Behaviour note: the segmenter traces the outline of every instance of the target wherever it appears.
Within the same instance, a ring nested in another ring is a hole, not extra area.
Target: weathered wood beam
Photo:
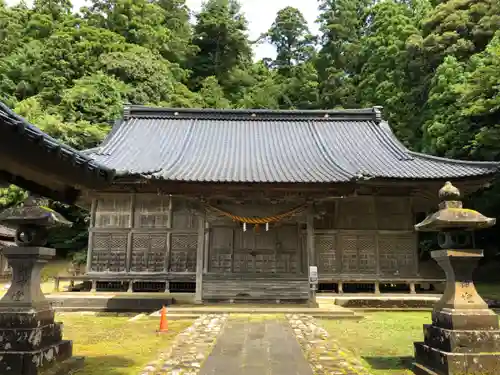
[[[127,238],[126,261],[126,272],[130,272],[132,264],[133,240],[133,234],[130,229],[127,234]],[[137,196],[134,192],[131,196],[129,212],[130,212],[130,216],[129,227],[134,228],[135,227],[136,207],[136,200]],[[146,251],[146,257],[148,256],[147,253],[149,250],[148,248]]]
[[[203,299],[203,271],[204,265],[203,265],[205,245],[205,236],[206,220],[205,216],[200,215],[198,218],[198,238],[197,243],[196,266],[196,282],[195,299],[195,303],[202,303]]]
[[[94,233],[91,231],[89,231],[88,238],[87,260],[86,265],[86,273],[87,273],[91,272],[92,262],[93,242],[93,237]],[[92,199],[90,214],[90,219],[89,228],[91,228],[95,227],[96,219],[97,199]]]
[[[308,266],[307,272],[308,278],[310,275],[310,266],[317,266],[315,247],[314,228],[314,211],[309,207],[306,219],[306,227],[307,239],[306,237],[308,260],[307,262]],[[314,304],[316,302],[315,299],[314,292],[310,290],[310,302]]]
[[[170,270],[171,258],[172,238],[172,234],[170,230],[172,229],[173,225],[173,199],[170,195],[168,203],[168,210],[167,229],[171,229],[167,232],[166,245],[166,249],[164,268],[165,272],[169,272]]]

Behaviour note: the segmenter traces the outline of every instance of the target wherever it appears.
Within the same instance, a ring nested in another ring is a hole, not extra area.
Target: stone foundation
[[[416,375],[436,375],[440,374],[455,375],[498,375],[500,370],[500,355],[492,353],[448,353],[426,345],[423,343],[415,343],[415,354],[417,361],[414,371]]]
[[[54,311],[40,289],[40,272],[47,260],[53,257],[56,250],[38,247],[27,248],[20,247],[7,249],[5,253],[13,269],[13,278],[11,286],[0,302],[0,375],[37,375],[47,369],[72,357],[72,342],[62,340],[62,324],[54,321]]]
[[[481,250],[442,250],[433,252],[433,256],[447,273],[447,288],[441,300],[437,303],[432,315],[432,325],[424,325],[424,342],[418,342],[414,344],[415,352],[415,374],[421,375],[500,375],[500,336],[499,317],[487,305],[478,294],[471,279],[472,271],[477,261],[482,255]]]

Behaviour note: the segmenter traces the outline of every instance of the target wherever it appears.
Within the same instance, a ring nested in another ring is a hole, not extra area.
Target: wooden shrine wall
[[[197,271],[197,258],[202,263],[203,274],[238,275],[253,277],[272,275],[302,279],[307,276],[308,264],[316,263],[321,278],[336,277],[415,277],[419,269],[417,247],[417,235],[413,229],[414,221],[410,197],[358,197],[341,199],[316,207],[324,211],[314,219],[313,230],[308,232],[305,218],[291,218],[266,232],[263,225],[256,234],[250,225],[245,233],[240,225],[225,217],[208,214],[206,222],[195,214],[182,199],[165,196],[138,194],[123,194],[119,195],[102,195],[93,200],[89,241],[89,254],[87,267],[90,272],[193,273]],[[237,215],[262,217],[288,209],[278,205],[265,207],[239,207],[250,212],[235,212],[233,207],[227,209]],[[307,233],[312,233],[310,241]]]
[[[284,274],[291,275],[304,274],[306,269],[303,257],[302,241],[300,239],[301,233],[296,218],[291,218],[276,225],[271,224],[267,232],[264,224],[256,228],[249,224],[245,232],[241,224],[237,223],[226,217],[209,213],[207,220],[209,224],[209,240],[208,253],[206,257],[207,261],[205,268],[205,273],[261,274]],[[264,206],[255,205],[249,206],[233,205],[223,208],[227,211],[238,215],[250,217],[263,217],[286,211],[289,208],[278,205]]]
[[[267,232],[262,228],[257,234],[251,227],[245,232],[239,227],[223,227],[213,226],[210,230],[208,272],[225,273],[257,274],[261,273],[296,274],[304,272],[299,237],[299,229],[297,225],[287,225],[278,227],[273,227]]]
[[[315,258],[320,278],[342,276],[342,278],[357,277],[361,279],[377,276],[382,278],[401,277],[415,277],[418,272],[417,234],[413,229],[413,217],[411,199],[404,197],[358,197],[341,199],[323,206],[325,214],[315,220],[314,225],[314,236]]]
[[[140,272],[153,273],[176,272],[182,273],[187,272],[194,273],[196,269],[196,256],[198,237],[198,217],[191,212],[184,201],[172,199],[167,196],[122,194],[103,196],[93,200],[91,226],[89,233],[89,254],[87,267],[90,272]]]

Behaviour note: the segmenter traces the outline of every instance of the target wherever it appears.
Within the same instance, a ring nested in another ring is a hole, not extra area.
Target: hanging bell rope
[[[302,205],[295,208],[289,211],[279,214],[271,216],[261,218],[249,217],[234,215],[226,211],[220,209],[216,207],[208,205],[209,208],[223,215],[232,219],[232,220],[240,222],[244,224],[244,230],[246,230],[246,224],[261,225],[266,225],[266,231],[269,230],[269,223],[277,222],[284,219],[292,216],[306,209],[307,205]]]

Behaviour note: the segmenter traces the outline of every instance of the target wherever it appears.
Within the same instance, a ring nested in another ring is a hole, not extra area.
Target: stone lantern
[[[446,288],[442,297],[436,304],[433,310],[431,325],[424,325],[424,342],[415,343],[415,373],[420,375],[500,375],[500,339],[499,318],[478,294],[472,280],[472,274],[483,254],[483,250],[473,249],[473,230],[492,227],[496,220],[484,216],[476,211],[463,208],[459,190],[447,181],[439,193],[440,202],[439,210],[415,226],[416,231],[430,231],[437,232],[440,250],[431,251],[431,256],[446,273]]]
[[[0,302],[0,374],[7,375],[38,375],[40,371],[50,368],[72,366],[78,362],[74,358],[68,361],[72,356],[72,342],[62,340],[62,323],[54,323],[54,311],[42,292],[40,283],[41,271],[45,264],[55,256],[55,249],[43,247],[47,241],[48,229],[56,225],[72,225],[58,213],[48,208],[37,206],[34,201],[28,200],[23,207],[6,210],[0,214],[0,223],[16,229],[15,240],[18,246],[4,249],[4,253],[12,269],[12,284]],[[52,365],[66,361],[60,366]]]

